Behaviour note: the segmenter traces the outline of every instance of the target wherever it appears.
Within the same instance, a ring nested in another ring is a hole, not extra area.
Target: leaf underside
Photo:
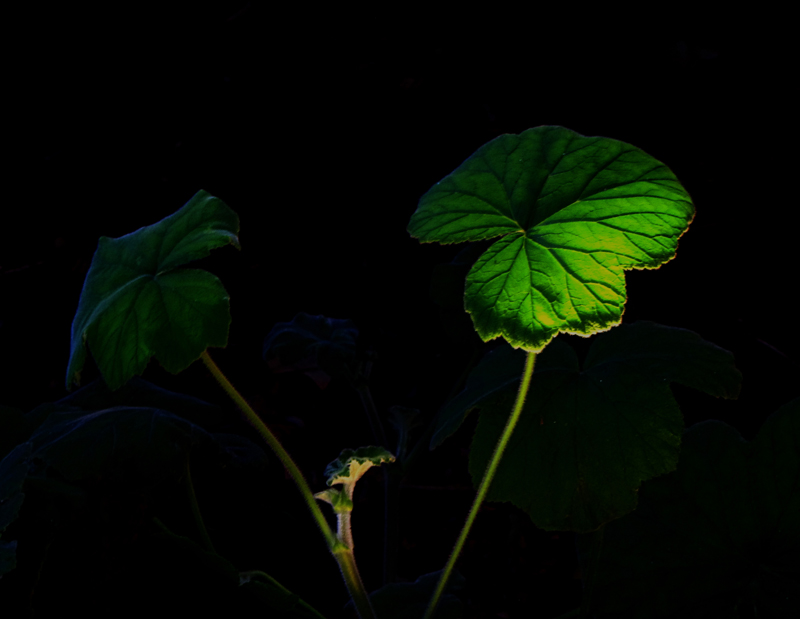
[[[547,530],[593,531],[604,523],[628,513],[636,507],[637,490],[642,482],[675,469],[684,419],[668,385],[675,381],[717,397],[736,398],[742,381],[729,352],[705,341],[691,331],[640,321],[599,335],[590,347],[582,368],[573,349],[558,338],[539,356],[520,420],[508,445],[486,498],[490,501],[510,501],[528,513],[535,525]],[[470,471],[477,486],[513,406],[526,353],[503,345],[488,355],[471,374],[464,391],[440,411],[430,447],[435,447],[462,424],[469,411],[478,408],[480,416],[470,450]]]

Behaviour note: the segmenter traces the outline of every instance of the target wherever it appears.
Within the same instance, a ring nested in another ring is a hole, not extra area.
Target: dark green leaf
[[[116,450],[109,454],[109,467],[120,458],[127,459],[139,449],[142,455],[155,448],[150,444],[157,436],[147,434],[153,428],[164,430],[162,423],[186,430],[189,443],[194,444],[191,437],[200,438],[200,444],[214,447],[214,456],[222,466],[253,467],[263,472],[270,464],[264,449],[247,438],[235,434],[217,433],[209,434],[203,428],[219,424],[225,417],[223,410],[198,398],[166,390],[138,377],[134,377],[119,389],[112,391],[100,378],[56,402],[43,404],[26,414],[26,422],[39,429],[53,414],[61,415],[39,431],[52,434],[54,424],[66,432],[81,427],[78,437],[82,437],[85,430],[90,437],[81,439],[83,445],[110,433],[132,432],[116,442]],[[135,413],[108,413],[120,409],[135,409],[144,411],[144,417],[138,420]],[[94,471],[99,474],[107,468],[102,457],[98,462],[99,470],[85,469],[78,476]],[[156,447],[154,457],[159,458],[165,455]],[[153,472],[157,471],[159,464],[155,463],[148,468]],[[89,413],[98,414],[94,417],[86,417]],[[55,430],[56,442],[60,430]],[[68,458],[68,448],[63,453]],[[71,435],[65,440],[72,441]],[[63,417],[68,412],[71,417]]]
[[[153,355],[170,372],[177,373],[189,366],[208,346],[226,347],[230,322],[229,299],[224,287],[214,275],[202,270],[179,268],[188,263],[207,256],[211,249],[231,244],[239,248],[238,237],[239,223],[237,215],[220,200],[201,190],[177,212],[152,225],[116,239],[101,237],[85,281],[72,327],[71,348],[66,380],[68,390],[79,383],[88,344],[104,379],[111,389],[117,389],[133,376],[141,374]]]
[[[489,352],[469,375],[464,390],[444,406],[439,412],[435,420],[435,429],[430,442],[430,450],[434,449],[459,428],[469,413],[482,401],[508,387],[514,387],[519,382],[525,361],[525,352],[505,345],[501,345]],[[538,380],[547,372],[579,372],[578,360],[573,349],[561,340],[556,339],[537,357],[535,372]]]
[[[800,614],[800,571],[797,560],[800,550],[800,399],[793,400],[769,417],[752,443],[745,441],[735,429],[718,420],[700,422],[685,431],[678,469],[643,486],[636,511],[605,526],[592,609],[598,617],[611,616],[621,619],[660,617],[791,617]],[[589,536],[578,536],[580,560],[587,571]]]
[[[641,482],[675,469],[684,420],[668,386],[673,380],[714,394],[735,397],[741,378],[729,353],[707,342],[692,332],[642,321],[598,336],[590,349],[583,370],[579,370],[576,356],[555,342],[540,354],[520,421],[508,445],[487,496],[488,501],[510,501],[527,512],[538,527],[550,530],[589,531],[636,508],[636,492]],[[474,372],[481,380],[468,382],[467,388],[439,416],[435,437],[440,439],[455,430],[472,407],[481,411],[470,454],[470,470],[477,485],[512,408],[526,353],[506,347],[506,352],[496,351],[497,366],[490,370],[488,357]]]
[[[173,392],[158,386],[140,377],[134,377],[117,390],[111,390],[102,379],[98,379],[66,396],[57,402],[58,405],[78,407],[86,411],[97,411],[120,406],[132,406],[157,409],[168,411],[202,427],[210,426],[227,417],[222,408],[195,397],[180,393]]]
[[[65,412],[52,412],[31,438],[35,456],[42,458],[68,480],[75,480],[97,475],[115,477],[129,475],[137,479],[153,480],[167,478],[178,479],[183,474],[187,452],[194,447],[214,445],[213,435],[184,419],[166,411],[149,408],[121,406],[94,412],[69,410]]]

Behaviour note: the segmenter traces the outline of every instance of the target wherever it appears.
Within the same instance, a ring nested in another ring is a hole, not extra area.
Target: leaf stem
[[[349,592],[355,603],[361,619],[374,619],[374,613],[356,565],[352,551],[334,534],[330,527],[300,470],[278,440],[234,387],[210,357],[207,350],[202,353],[200,358],[223,389],[241,410],[246,420],[259,434],[278,457],[294,481],[313,516],[332,554],[337,561]]]
[[[457,540],[424,615],[424,619],[431,619],[464,544],[482,503],[487,493],[503,454],[521,414],[535,365],[536,353],[528,352],[516,400],[514,406],[504,429],[497,443],[488,465],[465,523]]]
[[[342,545],[340,549],[333,552],[339,564],[340,569],[344,579],[347,584],[358,613],[361,619],[375,619],[375,614],[357,568],[352,550]]]
[[[350,510],[337,513],[337,536],[351,551],[354,547],[352,534],[351,521],[352,513]]]

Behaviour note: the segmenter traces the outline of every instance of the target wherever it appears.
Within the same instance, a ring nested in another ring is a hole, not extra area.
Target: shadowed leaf
[[[207,256],[211,250],[231,243],[238,248],[239,217],[220,200],[201,190],[177,212],[154,224],[118,238],[101,237],[86,278],[72,327],[70,355],[66,377],[68,391],[79,383],[88,344],[104,380],[112,390],[119,388],[130,378],[143,372],[151,357],[155,357],[168,372],[177,374],[196,360],[208,346],[226,347],[230,320],[228,295],[219,280],[207,271],[181,268],[185,264]]]
[[[604,527],[591,610],[599,617],[626,619],[653,617],[791,617],[800,614],[800,570],[796,561],[800,548],[800,399],[792,400],[768,418],[752,442],[745,441],[734,428],[716,419],[699,423],[685,430],[678,469],[643,486],[636,511]],[[579,556],[584,570],[589,571],[592,536],[578,536]]]
[[[528,513],[535,525],[547,530],[591,531],[610,520],[621,517],[636,507],[637,490],[643,481],[675,470],[684,420],[668,386],[673,380],[719,397],[736,398],[741,380],[731,354],[689,331],[642,321],[599,335],[591,345],[582,370],[573,349],[557,339],[539,356],[523,411],[486,498],[490,501],[510,501]],[[477,485],[501,433],[514,400],[525,360],[525,352],[504,345],[490,354],[474,370],[464,391],[439,413],[432,447],[458,428],[472,408],[481,412],[470,452],[470,471]]]

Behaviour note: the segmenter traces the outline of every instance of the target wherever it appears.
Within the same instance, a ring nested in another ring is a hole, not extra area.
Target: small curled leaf
[[[345,448],[337,459],[327,465],[325,472],[328,487],[337,484],[353,485],[373,466],[379,466],[385,462],[395,462],[395,456],[382,447],[376,446],[365,446],[354,450]]]

